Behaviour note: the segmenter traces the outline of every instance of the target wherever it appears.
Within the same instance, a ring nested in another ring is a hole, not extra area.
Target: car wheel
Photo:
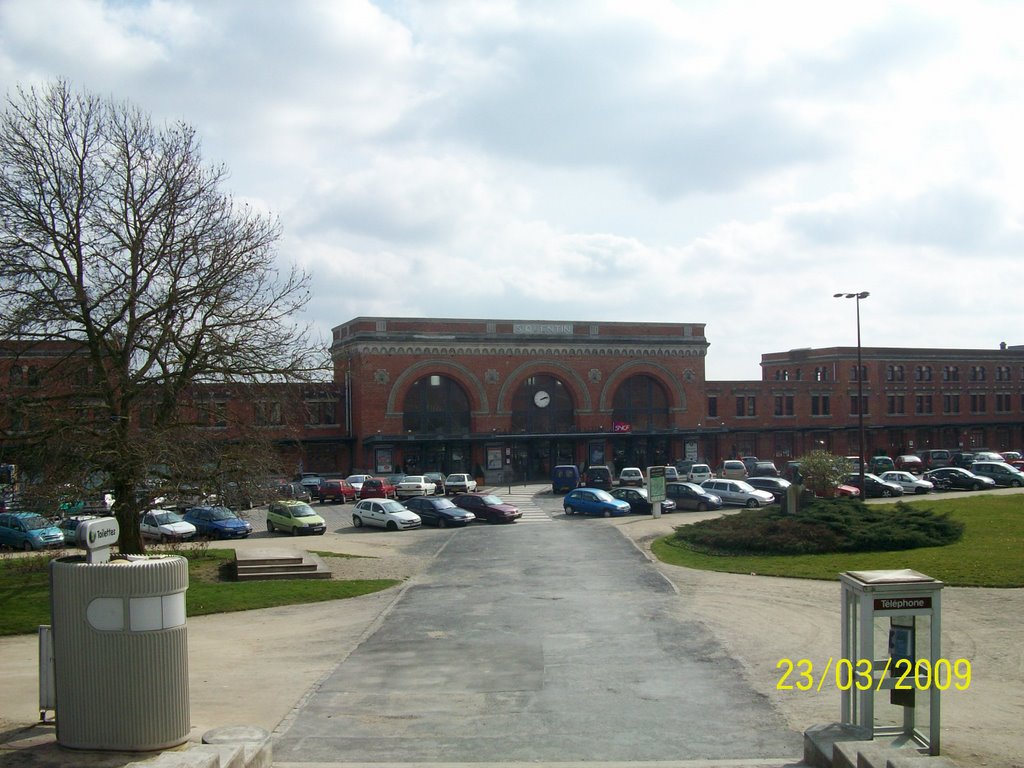
[[[917,488],[916,491],[917,494],[926,494],[928,489],[924,488]]]
[[[610,510],[605,509],[603,512],[603,517],[605,517],[607,518],[611,516],[611,514]]]
[[[750,509],[757,508],[758,504],[757,500],[752,498],[747,500],[746,505],[747,508]]]
[[[361,517],[357,515],[353,515],[353,526],[359,528],[357,527],[362,527],[363,523]]]
[[[291,529],[291,535],[293,536],[297,536],[299,532],[298,527],[299,526],[293,526]]]
[[[697,505],[697,511],[702,512],[708,511],[707,510],[707,505],[702,502]]]
[[[165,535],[161,534],[158,538],[158,542],[161,544],[165,544],[167,540],[167,538]]]
[[[574,508],[571,506],[566,506],[564,509],[566,515],[573,515],[575,512]]]
[[[972,490],[976,491],[980,491],[983,487],[981,483],[974,483],[972,486]]]
[[[887,488],[883,489],[882,488],[881,495],[883,497],[890,497],[892,494],[891,490]]]
[[[267,528],[268,532],[273,532],[275,531],[275,527],[273,523],[269,520],[267,522]]]
[[[444,518],[443,517],[439,517],[437,521],[437,527],[440,528],[445,528],[446,526],[446,522]]]
[[[1012,480],[1010,483],[1010,487],[1021,487],[1021,482],[1017,480]]]
[[[30,542],[26,541],[23,545],[23,550],[26,552],[31,552],[32,550],[32,546]]]
[[[387,524],[386,529],[389,531],[393,531],[397,530],[397,526],[395,522],[391,521],[390,520]]]

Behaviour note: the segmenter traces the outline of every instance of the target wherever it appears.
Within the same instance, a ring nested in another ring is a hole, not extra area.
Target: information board
[[[666,497],[665,466],[656,466],[654,467],[648,467],[648,491],[649,499],[652,503],[664,501]]]

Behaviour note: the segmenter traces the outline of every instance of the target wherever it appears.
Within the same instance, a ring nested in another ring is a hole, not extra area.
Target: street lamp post
[[[835,293],[833,298],[855,299],[856,307],[857,341],[857,383],[858,401],[857,405],[859,448],[859,477],[861,493],[861,498],[866,498],[865,487],[865,440],[863,406],[863,371],[862,364],[860,316],[859,307],[860,300],[865,299],[871,294],[866,291],[851,293]]]

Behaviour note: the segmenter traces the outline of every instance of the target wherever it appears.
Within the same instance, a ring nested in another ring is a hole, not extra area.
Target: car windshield
[[[294,518],[316,516],[315,512],[309,505],[302,503],[302,504],[291,505],[291,513]]]
[[[498,505],[505,504],[501,498],[494,495],[483,495],[479,497],[484,504],[489,505]]]
[[[756,490],[754,487],[743,481],[734,481],[736,489],[740,491],[750,493]]]
[[[381,503],[385,512],[392,513],[407,511],[405,507],[399,502],[392,500],[388,500]]]
[[[35,515],[23,518],[26,529],[31,530],[37,530],[51,527],[52,525],[48,520],[40,516]]]
[[[447,509],[456,508],[456,505],[448,499],[437,499],[433,501],[433,507],[440,510]]]
[[[704,488],[693,483],[686,482],[679,485],[681,485],[691,492],[694,493],[700,494],[705,492]]]
[[[168,512],[158,512],[152,514],[152,520],[157,525],[166,525],[181,522],[183,518],[177,514],[178,513],[166,511]]]
[[[590,495],[594,498],[598,500],[607,502],[616,500],[611,494],[606,491],[599,489],[595,489],[590,491]]]
[[[214,507],[210,509],[210,519],[215,521],[228,520],[236,518],[236,515],[228,509],[224,507]]]

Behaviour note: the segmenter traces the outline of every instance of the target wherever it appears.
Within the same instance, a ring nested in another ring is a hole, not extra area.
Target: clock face
[[[540,390],[535,393],[534,398],[535,405],[542,408],[549,405],[551,399],[550,395],[546,391]]]

